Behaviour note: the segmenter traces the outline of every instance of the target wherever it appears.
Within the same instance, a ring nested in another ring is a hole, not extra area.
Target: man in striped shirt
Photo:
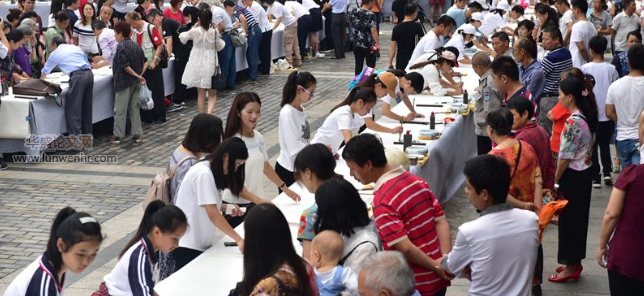
[[[388,165],[383,146],[375,136],[370,134],[362,134],[351,139],[347,144],[343,152],[343,156],[350,170],[351,175],[363,184],[375,183],[375,194],[373,203],[374,215],[379,235],[385,250],[396,250],[402,253],[412,268],[417,289],[421,295],[445,295],[446,290],[453,276],[439,267],[443,255],[451,252],[451,236],[448,223],[438,202],[430,190],[428,184],[420,178],[409,173],[401,168],[393,168]]]
[[[562,71],[572,67],[572,59],[570,51],[563,45],[563,38],[561,32],[558,28],[550,26],[543,29],[542,46],[551,52],[542,60],[542,66],[545,78],[545,83],[543,91],[540,101],[540,112],[537,120],[538,124],[544,128],[550,136],[552,133],[552,122],[547,117],[548,112],[553,109],[558,102],[558,91],[560,80],[560,75]]]
[[[248,84],[253,85],[257,85],[258,73],[258,65],[259,49],[262,39],[262,31],[259,26],[259,22],[255,18],[251,12],[243,6],[237,5],[235,1],[229,0],[225,0],[224,4],[226,11],[231,15],[240,20],[243,29],[247,37],[247,49],[246,54],[249,70],[249,80]]]

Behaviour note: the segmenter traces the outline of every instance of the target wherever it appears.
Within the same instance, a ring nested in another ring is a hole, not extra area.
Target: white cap
[[[503,9],[505,11],[509,11],[511,8],[508,2],[506,1],[499,1],[498,5],[497,3],[497,8],[499,9]]]
[[[457,33],[458,32],[462,30],[463,33],[478,36],[482,35],[480,34],[482,33],[478,32],[474,26],[470,24],[465,24],[463,25],[457,29]]]
[[[483,22],[484,18],[483,14],[479,12],[474,12],[473,14],[472,12],[471,19],[473,21],[479,21]]]

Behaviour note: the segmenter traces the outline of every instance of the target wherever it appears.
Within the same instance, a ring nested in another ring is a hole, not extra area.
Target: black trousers
[[[183,59],[176,59],[174,64],[175,68],[174,74],[175,82],[175,91],[173,95],[173,102],[176,104],[180,104],[184,102],[187,95],[187,89],[186,85],[182,84],[181,81],[188,61],[188,57]]]
[[[583,171],[577,171],[567,167],[560,181],[560,189],[565,199],[569,201],[567,205],[563,210],[559,218],[558,235],[558,263],[566,265],[579,265],[586,256],[586,249],[590,204],[592,185],[592,177],[590,168]]]
[[[260,64],[258,68],[259,73],[269,76],[272,63],[271,54],[271,50],[272,30],[270,30],[262,33],[262,40],[260,44],[259,50],[259,54]]]
[[[605,122],[599,122],[599,128],[596,134],[596,138],[592,154],[592,161],[591,172],[593,180],[601,181],[602,177],[600,173],[600,159],[601,161],[601,171],[604,176],[610,176],[612,171],[612,164],[610,150],[610,144],[616,123],[610,120]]]
[[[359,75],[362,71],[364,66],[365,60],[368,67],[375,68],[376,64],[376,54],[369,49],[358,47],[354,47],[355,65],[355,75]]]
[[[75,71],[70,74],[68,94],[66,94],[64,104],[67,132],[71,135],[92,134],[93,94],[94,79],[92,71],[88,69],[86,70],[79,70]]]
[[[147,82],[146,84],[152,93],[154,104],[154,108],[151,110],[141,110],[141,121],[149,123],[156,122],[165,122],[166,118],[165,94],[162,69],[158,67],[155,70],[147,69],[143,76]]]
[[[277,162],[276,163],[275,168],[276,174],[280,177],[282,181],[286,183],[286,186],[290,186],[295,183],[294,173],[290,171],[285,168]],[[281,188],[277,188],[280,194],[282,192]]]
[[[332,16],[332,34],[333,46],[335,54],[335,58],[345,58],[344,43],[345,43],[347,26],[347,18],[346,14],[342,13],[333,13]]]
[[[306,47],[306,42],[309,36],[310,27],[312,23],[312,19],[311,15],[303,15],[297,20],[298,26],[297,30],[298,40],[301,57],[304,58],[306,55],[307,45]]]
[[[170,253],[174,262],[174,269],[170,274],[162,272],[168,276],[184,267],[186,265],[203,253],[202,251],[192,249],[183,247],[178,247]]]
[[[330,9],[323,13],[324,19],[324,23],[325,37],[324,39],[320,41],[320,51],[330,50],[333,49],[333,42],[332,35],[333,37],[332,22],[332,13]]]
[[[486,154],[490,151],[492,147],[492,143],[490,138],[489,137],[477,135],[477,154],[480,155]]]
[[[608,274],[610,294],[613,296],[621,296],[640,295],[644,295],[644,282],[624,275],[619,273],[615,271],[608,270]]]

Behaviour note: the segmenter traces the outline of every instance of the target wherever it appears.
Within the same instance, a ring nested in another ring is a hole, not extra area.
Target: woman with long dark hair
[[[289,295],[308,296],[317,295],[317,290],[312,279],[312,269],[304,259],[297,254],[294,248],[292,239],[287,220],[280,210],[274,204],[262,204],[254,207],[248,214],[244,224],[245,236],[248,244],[244,251],[244,274],[241,284],[241,296],[256,295]]]
[[[293,162],[298,152],[308,145],[311,138],[311,133],[309,123],[306,117],[305,110],[302,104],[309,102],[313,98],[317,84],[317,80],[311,73],[296,71],[289,75],[283,89],[282,99],[280,105],[281,108],[279,118],[279,136],[280,152],[275,166],[275,170],[284,183],[279,189],[280,194],[284,186],[291,186],[295,181],[293,175]]]
[[[224,191],[223,198],[224,202],[237,205],[241,207],[245,207],[247,211],[252,207],[257,204],[268,202],[267,200],[260,198],[264,196],[264,189],[263,174],[278,187],[282,187],[286,194],[295,201],[299,201],[299,195],[285,186],[281,185],[286,183],[279,177],[268,161],[268,156],[263,136],[259,131],[255,130],[257,123],[261,117],[261,101],[258,95],[253,92],[241,92],[235,97],[227,118],[226,131],[224,138],[229,138],[236,137],[242,139],[247,146],[249,156],[245,164],[245,177],[244,189],[240,195],[234,195],[228,190]],[[226,218],[233,228],[242,223],[244,216],[234,217],[226,214]]]
[[[598,129],[598,113],[592,90],[588,90],[584,81],[574,77],[568,77],[561,82],[559,90],[559,102],[572,113],[566,121],[561,138],[558,161],[555,176],[555,190],[560,189],[565,198],[569,201],[559,217],[558,262],[564,266],[557,268],[557,272],[548,278],[553,282],[565,282],[571,279],[578,279],[583,269],[580,261],[585,258],[591,194],[592,189],[591,162],[591,155],[596,133]]]
[[[353,270],[359,270],[361,262],[369,256],[379,251],[380,242],[373,222],[368,216],[367,206],[354,186],[343,178],[333,178],[323,183],[317,190],[315,196],[316,203],[318,207],[317,218],[314,224],[314,229],[315,233],[319,233],[325,230],[332,230],[337,232],[342,236],[344,243],[344,251],[340,262],[344,267],[349,267]]]
[[[228,189],[234,194],[238,194],[243,190],[245,162],[248,157],[247,147],[241,139],[234,137],[224,141],[213,153],[205,157],[205,159],[192,166],[186,174],[176,197],[176,204],[186,215],[190,226],[186,234],[179,242],[179,247],[171,253],[175,261],[174,271],[178,270],[193,260],[211,246],[217,228],[237,242],[241,252],[244,246],[244,240],[230,225],[225,219],[221,212],[227,212],[237,216],[242,214],[239,208],[233,205],[222,204],[222,191]]]
[[[535,36],[538,41],[542,41],[542,35],[543,29],[547,27],[552,26],[559,28],[559,21],[557,12],[551,7],[542,3],[538,3],[535,7],[535,14],[540,24]]]
[[[23,270],[9,285],[3,295],[61,295],[65,287],[65,277],[67,270],[77,274],[83,272],[95,259],[103,239],[100,225],[95,218],[84,212],[76,212],[72,207],[65,207],[57,213],[52,224],[50,236],[47,244],[45,253],[40,256]]]

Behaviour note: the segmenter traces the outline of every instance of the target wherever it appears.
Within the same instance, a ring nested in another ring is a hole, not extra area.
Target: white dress
[[[215,72],[215,68],[220,63],[217,59],[217,52],[223,49],[225,45],[216,29],[210,28],[206,31],[200,27],[196,27],[180,34],[179,39],[184,44],[191,40],[193,41],[193,47],[182,78],[182,84],[191,87],[210,89],[212,78]]]

